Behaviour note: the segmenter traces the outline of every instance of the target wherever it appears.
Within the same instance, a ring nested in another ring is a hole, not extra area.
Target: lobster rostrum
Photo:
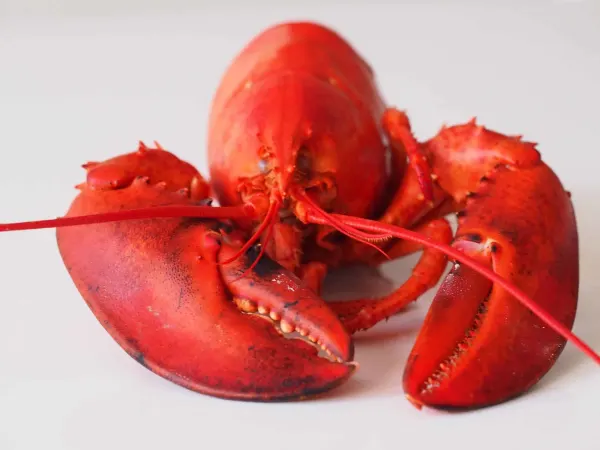
[[[208,148],[211,178],[208,183],[195,168],[159,146],[150,149],[141,143],[138,150],[101,162],[84,164],[88,177],[64,218],[2,225],[0,231],[56,227],[60,254],[79,292],[104,328],[133,358],[160,376],[198,392],[224,398],[267,401],[309,397],[331,389],[347,380],[356,368],[351,335],[390,317],[438,283],[450,258],[454,264],[433,301],[404,371],[404,389],[409,400],[419,407],[478,407],[499,403],[526,392],[552,367],[569,339],[600,364],[600,356],[570,332],[575,318],[579,281],[578,233],[572,203],[556,175],[542,160],[534,144],[492,131],[474,123],[444,128],[432,140],[417,142],[405,113],[385,106],[376,86],[372,71],[355,50],[333,31],[313,23],[287,23],[271,27],[252,41],[229,67],[215,96],[209,126]],[[384,298],[325,303],[318,295],[327,269],[356,263],[377,264],[422,250],[422,256],[406,283]],[[445,217],[454,212],[459,216],[456,236]]]

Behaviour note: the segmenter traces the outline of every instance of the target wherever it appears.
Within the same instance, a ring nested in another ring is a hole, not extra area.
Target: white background
[[[200,1],[43,1],[0,0],[0,222],[62,216],[76,192],[72,187],[83,180],[82,163],[135,150],[138,140],[157,141],[207,173],[204,150],[209,101],[226,66],[246,42],[265,27],[286,19],[311,19],[326,23],[342,33],[372,63],[388,102],[409,111],[418,138],[430,138],[442,124],[463,122],[474,116],[491,128],[538,142],[544,157],[573,193],[580,229],[581,253],[581,296],[575,331],[596,349],[600,349],[600,281],[595,264],[600,259],[599,218],[595,210],[600,197],[599,153],[600,131],[600,8],[597,2],[396,2],[397,6],[364,2],[303,1],[292,8],[275,1],[219,1],[212,5]],[[195,394],[155,376],[128,357],[98,324],[71,282],[58,253],[53,230],[0,234],[0,449],[145,449],[222,448],[325,449],[458,448],[598,449],[600,390],[598,367],[569,345],[554,368],[530,394],[503,405],[470,413],[448,414],[427,410],[417,411],[403,397],[401,378],[405,360],[433,292],[423,297],[417,307],[357,338],[357,358],[362,368],[349,383],[320,401],[272,405],[228,402]],[[407,277],[415,257],[387,265],[384,272],[399,282]],[[352,295],[351,286],[339,294]]]

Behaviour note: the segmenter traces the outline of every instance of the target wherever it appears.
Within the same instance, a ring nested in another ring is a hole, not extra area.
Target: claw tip
[[[409,394],[405,394],[406,399],[417,409],[420,410],[423,408],[423,403],[419,401],[413,397]]]

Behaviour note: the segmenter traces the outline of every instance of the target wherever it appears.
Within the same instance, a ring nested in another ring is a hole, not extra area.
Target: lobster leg
[[[418,192],[417,197],[430,203],[434,202],[434,195],[431,170],[428,164],[426,156],[419,144],[414,137],[408,118],[404,113],[394,108],[388,108],[384,113],[382,121],[383,127],[390,141],[391,147],[397,153],[405,153],[409,160],[411,169],[417,177],[420,192]],[[404,152],[399,152],[400,148],[404,148]],[[393,204],[390,209],[394,209]]]
[[[327,267],[325,264],[318,262],[308,262],[310,263],[303,264],[299,270],[300,272],[300,277],[304,283],[312,289],[315,293],[320,294],[324,280],[327,274]]]
[[[578,237],[575,216],[570,197],[553,171],[543,162],[533,143],[523,142],[520,137],[506,136],[477,125],[474,120],[467,124],[444,129],[435,137],[421,146],[430,163],[436,184],[447,197],[425,213],[424,218],[456,209],[459,225],[453,247],[478,262],[478,269],[486,267],[508,283],[499,285],[489,274],[484,278],[474,266],[457,264],[444,281],[432,304],[409,359],[404,376],[404,388],[408,399],[417,406],[473,408],[496,404],[524,393],[538,382],[554,364],[569,338],[598,362],[600,357],[570,334],[576,313],[579,278]],[[306,220],[310,223],[328,223],[335,219],[344,226],[338,229],[351,236],[353,226],[379,233],[394,229],[386,225],[367,225],[368,221],[333,215],[328,219],[309,212]],[[381,301],[363,306],[355,317],[370,309],[377,309]],[[522,293],[513,297],[515,285]]]
[[[365,299],[345,301],[330,302],[330,306],[340,317],[349,333],[353,333],[370,328],[379,322],[399,312],[412,302],[416,300],[424,293],[436,285],[445,270],[447,259],[445,255],[434,249],[428,248],[423,249],[421,244],[403,240],[398,242],[386,252],[393,258],[400,257],[423,250],[421,257],[408,280],[399,288],[387,296],[376,299]],[[444,219],[435,219],[418,227],[415,231],[437,242],[448,244],[452,239],[452,230],[448,222]]]
[[[454,204],[460,205],[457,235],[453,246],[485,265],[520,289],[568,330],[572,327],[576,313],[579,278],[578,237],[574,211],[569,196],[552,170],[542,162],[534,144],[485,129],[473,121],[468,124],[442,129],[438,135],[423,145],[439,186],[452,197]],[[458,264],[443,283],[433,302],[410,356],[404,375],[404,389],[413,404],[440,407],[480,407],[505,401],[530,389],[552,367],[567,341],[506,291],[470,269]]]
[[[488,405],[507,400],[528,390],[550,369],[564,348],[565,341],[504,291],[459,265],[444,283],[433,303],[410,357],[404,376],[405,391],[416,404],[469,407]],[[547,166],[540,164],[533,168],[519,171],[499,167],[476,192],[476,198],[468,204],[461,217],[455,247],[476,258],[521,288],[568,329],[572,327],[576,313],[579,277],[577,232],[571,204],[556,177]]]
[[[534,144],[521,141],[520,137],[508,137],[476,125],[474,120],[467,124],[444,129],[434,138],[424,144],[440,186],[465,207],[459,213],[459,225],[454,246],[485,264],[523,290],[562,324],[571,329],[576,313],[579,280],[578,236],[574,212],[569,196],[554,173],[542,162]],[[528,390],[551,368],[564,347],[565,339],[552,331],[507,293],[471,271],[458,265],[444,282],[432,305],[406,367],[404,385],[408,396],[418,404],[470,407],[488,405],[507,400]]]
[[[452,239],[452,231],[448,222],[442,218],[452,205],[448,200],[448,195],[436,183],[430,188],[424,189],[430,176],[429,169],[424,169],[422,163],[425,159],[424,154],[412,136],[407,118],[403,113],[395,109],[387,109],[383,122],[394,148],[400,156],[406,154],[399,150],[403,148],[411,149],[408,153],[413,159],[387,209],[378,221],[384,223],[405,227],[410,227],[440,243],[450,243]],[[360,330],[365,330],[397,313],[437,284],[444,271],[447,260],[446,256],[433,249],[426,249],[409,279],[398,289],[386,296],[375,299],[360,299],[331,303],[332,307],[340,316],[348,330],[353,333]],[[349,262],[357,262],[378,265],[388,260],[383,255],[371,248],[366,248],[364,244],[353,240],[348,240],[344,252],[344,261]],[[407,241],[392,241],[388,244],[380,245],[389,259],[399,258],[424,249],[421,245]],[[427,200],[422,191],[430,191],[431,199]]]
[[[354,370],[352,340],[339,320],[329,307],[292,273],[265,256],[251,269],[258,253],[257,246],[253,246],[232,263],[223,262],[241,249],[248,236],[227,222],[212,219],[224,213],[244,212],[239,208],[211,208],[202,196],[202,177],[192,167],[162,149],[151,150],[144,147],[141,151],[119,156],[103,163],[87,164],[88,177],[64,218],[0,227],[3,231],[57,226],[57,241],[64,263],[78,290],[102,326],[129,355],[149,370],[179,385],[212,396],[239,400],[272,401],[309,397],[332,389],[347,380]],[[200,212],[201,218],[184,218],[195,209]],[[295,330],[301,338],[287,339]],[[169,217],[159,215],[170,207]]]
[[[400,149],[410,148],[413,156],[413,163],[409,165],[395,193],[392,197],[384,213],[376,220],[382,223],[403,227],[412,228],[441,217],[453,211],[453,205],[449,198],[448,194],[434,182],[430,187],[426,180],[436,179],[436,174],[430,174],[428,169],[422,167],[425,156],[412,136],[408,119],[405,114],[395,109],[391,108],[385,111],[383,121],[384,127],[391,140],[391,148],[395,150],[397,157],[406,157],[406,153]],[[367,248],[361,243],[354,240],[345,241],[344,261],[378,265],[387,260],[383,255],[372,248]],[[389,257],[393,243],[385,244],[381,246]],[[423,191],[430,191],[431,198],[427,199]]]
[[[327,272],[327,265],[323,263],[315,261],[302,262],[302,231],[293,225],[285,223],[277,222],[272,225],[273,229],[272,238],[267,240],[268,235],[266,234],[261,237],[261,244],[266,247],[266,253],[284,267],[289,270],[295,273],[302,279],[303,283],[310,287],[317,295],[320,293],[322,284]]]

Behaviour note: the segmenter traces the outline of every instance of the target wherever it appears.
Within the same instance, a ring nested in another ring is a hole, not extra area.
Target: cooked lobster
[[[395,314],[439,282],[449,258],[455,263],[436,295],[406,366],[403,390],[415,406],[476,407],[499,403],[526,392],[552,367],[569,339],[600,364],[600,356],[571,333],[578,300],[579,266],[577,225],[571,200],[555,173],[543,162],[534,144],[481,127],[474,122],[445,128],[427,142],[417,142],[405,113],[386,106],[377,88],[373,71],[350,45],[331,29],[312,23],[284,23],[265,30],[240,53],[227,70],[214,99],[209,124],[208,153],[211,179],[207,182],[196,169],[157,144],[101,162],[85,163],[87,177],[65,218],[3,225],[2,231],[56,227],[59,250],[76,287],[102,325],[129,354],[150,370],[176,383],[202,393],[225,398],[265,401],[308,397],[342,384],[354,370],[352,333],[369,328]],[[359,263],[375,265],[422,250],[422,256],[408,281],[386,297],[326,303],[319,296],[323,279],[330,268]],[[455,236],[446,216],[458,215],[458,227]]]

